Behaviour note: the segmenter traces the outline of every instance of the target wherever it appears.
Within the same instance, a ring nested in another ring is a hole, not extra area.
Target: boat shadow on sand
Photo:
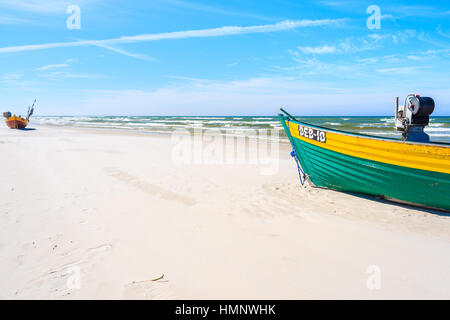
[[[384,204],[388,204],[394,206],[406,209],[415,210],[425,212],[431,214],[450,218],[450,211],[436,209],[418,206],[394,200],[387,199],[382,196],[376,196],[359,193],[339,191],[346,194],[361,198],[372,201]],[[326,187],[322,189],[327,189]]]
[[[17,129],[15,130],[24,131],[33,131],[38,129],[34,128],[23,128],[21,129]]]

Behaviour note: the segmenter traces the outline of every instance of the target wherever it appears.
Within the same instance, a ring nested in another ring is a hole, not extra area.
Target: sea
[[[32,118],[32,122],[45,125],[117,129],[154,133],[170,134],[177,131],[192,132],[202,130],[216,130],[225,134],[231,133],[237,135],[250,135],[262,129],[280,133],[272,136],[283,141],[288,141],[278,117],[266,116],[37,116]],[[380,116],[366,117],[340,117],[335,116],[331,117],[295,117],[300,121],[334,129],[390,138],[400,138],[401,134],[395,130],[393,117]],[[432,117],[429,126],[424,130],[430,135],[430,141],[450,143],[450,117]]]

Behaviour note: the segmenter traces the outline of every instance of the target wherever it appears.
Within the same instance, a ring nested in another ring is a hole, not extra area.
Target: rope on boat
[[[303,186],[305,182],[306,176],[300,165],[300,162],[297,156],[295,149],[293,147],[293,149],[290,154],[295,160],[297,165],[299,177],[300,181],[302,185]]]
[[[306,175],[303,170],[301,166],[300,161],[296,153],[294,145],[294,141],[289,131],[289,124],[290,120],[285,118],[286,123],[287,121],[287,126],[288,130],[286,130],[287,132],[288,137],[291,142],[293,148],[290,154],[295,160],[297,165],[299,177],[302,187],[304,184],[306,179]],[[283,110],[282,111],[284,112],[288,114],[288,113]]]

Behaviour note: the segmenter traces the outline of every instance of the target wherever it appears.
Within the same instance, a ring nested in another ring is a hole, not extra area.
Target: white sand
[[[225,299],[380,298],[450,298],[450,216],[327,190],[300,187],[294,162],[289,156],[289,145],[281,146],[279,171],[272,175],[261,175],[257,165],[175,165],[171,159],[172,145],[168,137],[97,130],[40,126],[35,131],[0,130],[0,298],[64,299],[69,298]],[[368,289],[366,270],[373,264],[381,271],[379,289]],[[80,271],[80,289],[70,285],[76,282],[76,270]],[[146,281],[163,275],[164,279],[158,282]]]

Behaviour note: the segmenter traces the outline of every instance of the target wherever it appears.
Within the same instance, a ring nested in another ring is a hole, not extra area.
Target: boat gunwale
[[[450,148],[450,143],[440,142],[429,142],[429,143],[409,141],[403,141],[398,139],[385,137],[379,137],[371,135],[364,134],[347,131],[328,128],[296,120],[291,119],[282,114],[278,115],[284,118],[283,119],[299,124],[308,126],[322,130],[338,133],[344,135],[355,136],[359,136],[365,138],[369,138],[382,141],[393,142],[412,145],[421,145],[439,147],[443,147]]]

